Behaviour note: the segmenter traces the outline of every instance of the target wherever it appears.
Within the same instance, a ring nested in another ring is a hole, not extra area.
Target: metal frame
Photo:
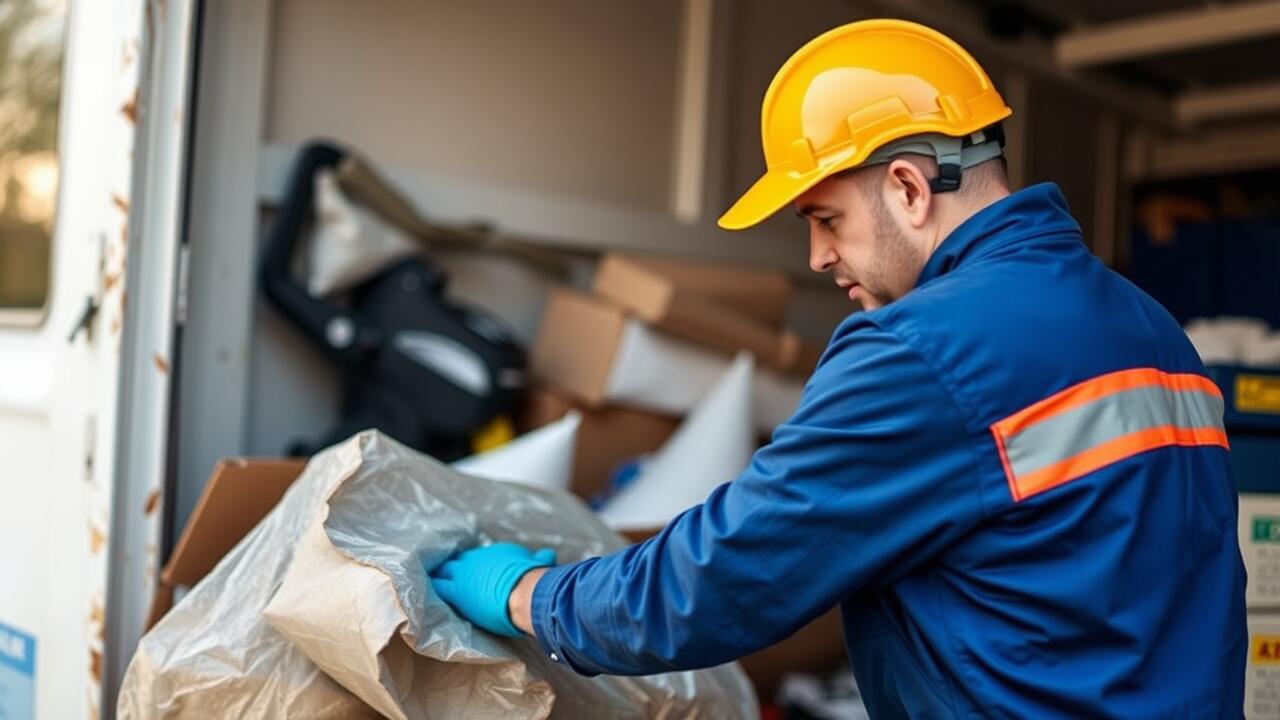
[[[221,0],[204,4],[203,27],[198,98],[195,104],[196,123],[190,216],[186,320],[182,337],[183,379],[179,388],[179,447],[175,507],[178,520],[188,515],[210,470],[220,457],[243,452],[249,402],[252,320],[256,296],[256,253],[260,214],[257,186],[266,102],[274,2],[267,0]]]
[[[1134,180],[1141,181],[1235,172],[1280,166],[1280,128],[1273,125],[1261,125],[1250,127],[1235,127],[1225,130],[1199,134],[1195,136],[1163,139],[1154,137],[1148,133],[1136,133],[1131,136],[1126,154],[1126,173]]]
[[[1179,121],[1189,125],[1209,120],[1267,113],[1280,110],[1280,80],[1214,89],[1188,91],[1174,100],[1174,112]]]
[[[8,307],[0,308],[0,327],[23,329],[39,329],[43,324],[47,316],[49,303],[49,299],[47,295],[45,303],[41,308],[20,308]]]
[[[1174,129],[1175,124],[1169,102],[1163,95],[1132,84],[1119,82],[1108,77],[1081,73],[1056,61],[1053,48],[1043,41],[1027,38],[1017,42],[1001,42],[992,40],[984,30],[983,18],[975,7],[951,0],[847,0],[853,6],[926,23],[948,34],[971,51],[1021,71],[1029,77],[1037,77],[1061,83],[1079,94],[1121,114],[1159,128]]]
[[[766,231],[723,232],[710,227],[709,220],[697,226],[684,225],[665,214],[494,185],[421,171],[415,168],[380,165],[377,170],[411,201],[421,207],[437,208],[432,217],[445,222],[467,223],[480,216],[494,223],[500,232],[543,246],[592,253],[613,250],[664,252],[767,265],[805,273],[804,258]],[[292,163],[299,148],[271,142],[262,148],[257,190],[264,205],[273,206],[281,200]]]
[[[1076,68],[1123,61],[1195,48],[1280,34],[1280,0],[1264,0],[1247,3],[1209,3],[1203,8],[1170,12],[1086,27],[1067,32],[1055,39],[1054,48],[1055,56],[1060,66]]]
[[[677,89],[675,136],[672,161],[673,175],[671,212],[681,223],[692,224],[700,220],[704,212],[707,144],[712,60],[715,0],[685,0],[681,36],[680,68]]]
[[[121,350],[120,401],[114,422],[117,435],[108,562],[107,624],[110,629],[105,642],[103,688],[105,718],[114,717],[114,703],[124,671],[137,645],[156,584],[160,513],[147,512],[148,499],[163,487],[168,453],[171,366],[181,227],[184,201],[196,0],[172,0],[148,7],[149,31],[143,41],[139,88],[142,108],[135,146],[130,234],[131,253],[126,280],[132,298],[126,309]]]

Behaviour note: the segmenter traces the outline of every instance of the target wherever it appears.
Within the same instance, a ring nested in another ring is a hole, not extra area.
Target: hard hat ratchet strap
[[[934,157],[939,167],[939,175],[929,181],[931,191],[935,193],[951,192],[959,189],[963,170],[1002,155],[1004,137],[999,125],[959,138],[936,133],[926,133],[909,136],[885,144],[872,153],[859,167],[888,163],[896,156],[904,154],[917,154]]]

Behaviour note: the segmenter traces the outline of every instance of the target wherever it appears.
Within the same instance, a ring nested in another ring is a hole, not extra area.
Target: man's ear
[[[918,229],[923,228],[928,219],[932,196],[928,180],[918,165],[904,158],[899,158],[889,162],[885,175],[885,180],[889,202],[894,205],[912,227]]]

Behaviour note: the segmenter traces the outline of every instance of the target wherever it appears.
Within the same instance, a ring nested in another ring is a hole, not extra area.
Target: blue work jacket
[[[842,607],[846,646],[872,718],[1009,717],[1224,718],[1241,716],[1246,655],[1245,575],[1237,540],[1237,502],[1222,422],[1223,399],[1179,326],[1157,303],[1090,255],[1056,185],[1027,187],[979,212],[950,234],[928,261],[913,292],[881,309],[851,314],[836,330],[793,415],[754,456],[749,467],[648,541],[612,555],[554,568],[537,584],[531,607],[536,634],[546,653],[582,673],[647,674],[721,664],[777,642],[837,604]]]

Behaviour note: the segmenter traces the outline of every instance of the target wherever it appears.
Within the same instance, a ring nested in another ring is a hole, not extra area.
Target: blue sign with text
[[[35,662],[36,642],[34,637],[0,622],[0,720],[34,720],[35,676]]]

